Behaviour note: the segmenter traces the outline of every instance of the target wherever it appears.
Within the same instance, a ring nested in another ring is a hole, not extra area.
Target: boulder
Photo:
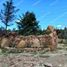
[[[26,47],[26,42],[23,40],[21,40],[17,45],[16,47],[18,48],[22,48]]]
[[[1,46],[2,48],[9,47],[10,41],[8,38],[3,38],[1,42]]]
[[[38,47],[36,48],[40,47],[40,43],[37,37],[33,37],[32,39],[32,43],[31,47]]]
[[[54,30],[54,27],[52,26],[48,26],[47,29],[48,30],[51,32],[55,31]]]

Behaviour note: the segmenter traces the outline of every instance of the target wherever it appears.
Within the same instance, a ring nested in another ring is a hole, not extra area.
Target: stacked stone
[[[27,36],[22,36],[16,35],[15,37],[15,33],[11,33],[13,34],[7,37],[2,38],[1,42],[0,43],[1,43],[0,46],[3,47],[10,47],[11,45],[11,48],[13,44],[13,47],[20,48],[28,48],[26,47],[32,48],[30,47],[35,48],[50,48],[50,50],[55,50],[57,46],[58,40],[57,42],[58,39],[57,34],[55,30],[52,26],[48,26],[47,30],[46,30],[48,34],[44,35],[37,36],[33,35]]]

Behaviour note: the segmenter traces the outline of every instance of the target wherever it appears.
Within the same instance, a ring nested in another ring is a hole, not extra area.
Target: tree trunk
[[[5,27],[6,33],[7,36],[7,23],[6,25],[6,29]]]

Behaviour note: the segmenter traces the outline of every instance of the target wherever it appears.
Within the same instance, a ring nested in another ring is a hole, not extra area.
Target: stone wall
[[[48,26],[47,31],[48,34],[44,35],[35,36],[35,35],[26,36],[22,36],[18,35],[14,36],[14,34],[4,37],[0,40],[0,45],[2,48],[6,47],[10,47],[23,48],[28,48],[26,47],[31,48],[50,48],[50,50],[55,50],[57,46],[58,40],[57,42],[58,38],[56,32],[52,26]]]

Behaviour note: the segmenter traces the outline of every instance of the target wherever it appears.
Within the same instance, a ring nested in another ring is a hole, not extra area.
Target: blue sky
[[[51,25],[55,27],[56,28],[64,28],[66,26],[67,28],[67,0],[14,0],[14,5],[19,9],[20,9],[18,13],[17,12],[17,16],[18,18],[20,14],[21,16],[21,14],[26,12],[27,11],[31,11],[35,13],[36,15],[37,20],[39,21],[39,25],[40,25],[42,29],[44,29],[49,25]],[[0,0],[0,7],[1,5],[0,9],[2,9],[3,5],[2,7],[2,3],[3,3],[7,0]],[[14,24],[14,25],[9,28],[17,28],[16,24]],[[1,24],[0,22],[0,26],[3,26],[2,22]],[[15,22],[17,20],[16,18]]]

